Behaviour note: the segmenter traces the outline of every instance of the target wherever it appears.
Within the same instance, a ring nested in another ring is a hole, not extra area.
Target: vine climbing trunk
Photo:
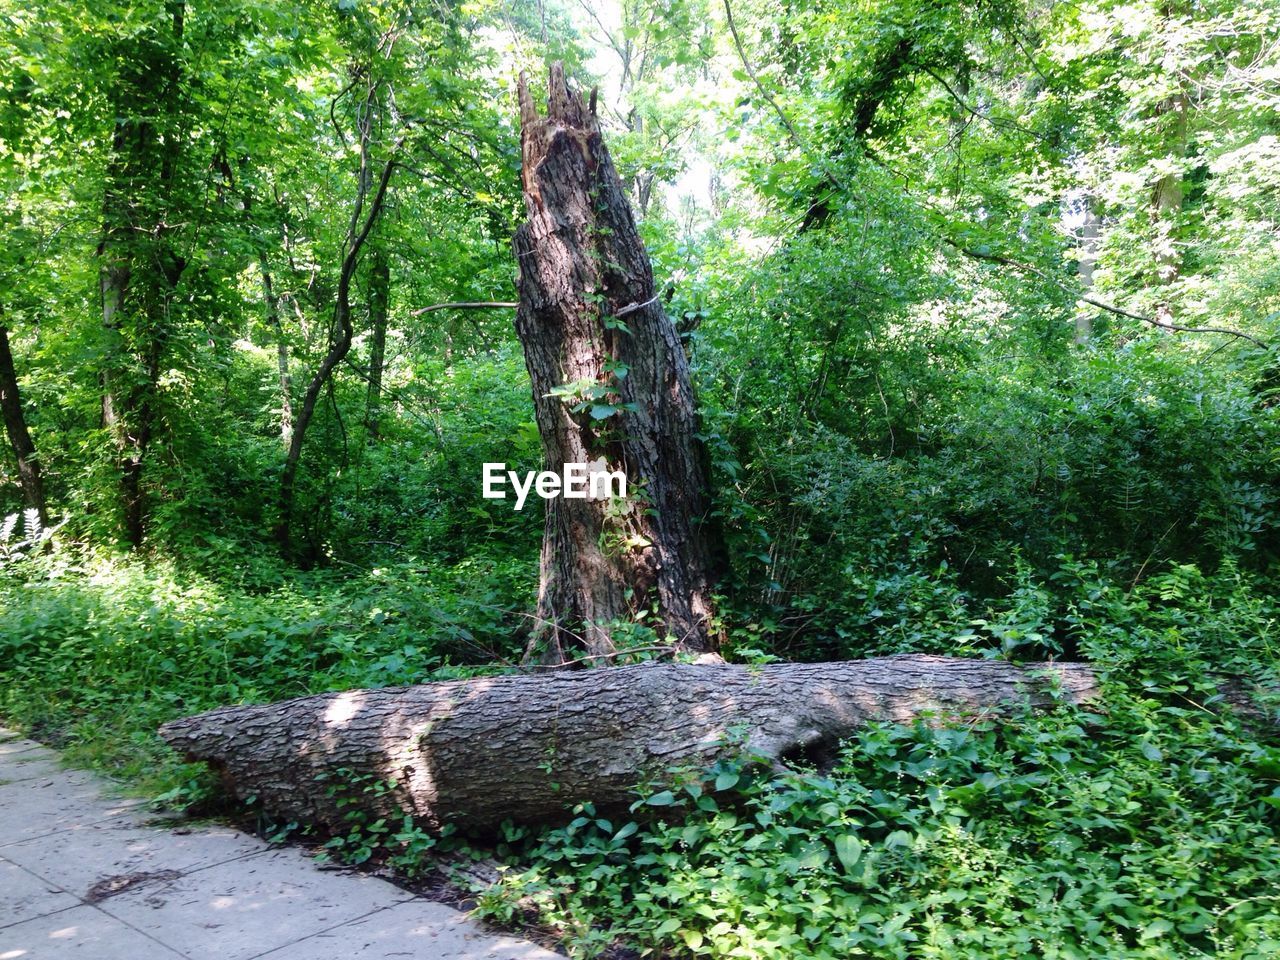
[[[522,137],[522,185],[529,220],[514,235],[519,294],[516,324],[531,381],[535,413],[548,468],[559,472],[565,463],[591,463],[593,472],[622,470],[627,478],[627,496],[547,500],[536,639],[544,643],[543,661],[561,663],[573,647],[604,658],[616,650],[609,624],[647,612],[678,648],[702,652],[715,648],[711,597],[717,556],[711,531],[708,472],[700,442],[687,358],[676,331],[658,299],[651,268],[621,182],[602,139],[594,108],[568,87],[561,64],[551,68],[546,116],[540,116],[524,75],[519,84]]]
[[[183,131],[181,126],[185,4],[181,1],[166,3],[167,25],[129,33],[116,52],[122,67],[111,96],[116,119],[105,179],[99,286],[105,346],[102,372],[102,425],[111,434],[118,455],[124,539],[134,550],[143,544],[145,523],[144,468],[159,416],[160,386],[172,329],[175,292],[186,265],[172,243],[178,188],[178,167]]]

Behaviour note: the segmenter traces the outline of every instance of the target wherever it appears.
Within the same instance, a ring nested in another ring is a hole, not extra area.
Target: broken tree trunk
[[[593,107],[568,88],[561,66],[551,67],[546,117],[540,116],[523,75],[519,87],[522,134],[522,180],[528,220],[514,235],[519,294],[516,324],[532,385],[534,408],[548,469],[559,473],[565,463],[594,464],[593,472],[622,470],[627,478],[627,498],[548,499],[542,550],[537,640],[546,641],[545,661],[563,662],[568,648],[581,648],[594,657],[614,653],[608,625],[654,609],[653,623],[682,649],[705,652],[714,648],[711,594],[717,560],[709,527],[710,502],[708,472],[700,442],[688,364],[681,342],[656,293],[652,271],[621,182],[603,142]]]
[[[1099,692],[1092,670],[1085,664],[1059,663],[1022,667],[1001,661],[909,655],[850,662],[772,665],[756,668],[730,665],[651,663],[618,668],[504,676],[317,695],[270,705],[229,707],[165,724],[160,735],[179,752],[217,767],[238,797],[256,796],[269,811],[296,819],[340,826],[344,809],[337,801],[354,795],[372,814],[391,815],[402,809],[433,830],[449,823],[486,831],[509,819],[518,822],[555,821],[573,804],[591,800],[601,811],[626,809],[638,783],[670,784],[674,767],[702,769],[720,759],[746,754],[773,763],[822,755],[870,720],[905,722],[924,712],[968,717],[1030,705],[1087,701]],[[332,790],[354,776],[395,782],[389,793]]]

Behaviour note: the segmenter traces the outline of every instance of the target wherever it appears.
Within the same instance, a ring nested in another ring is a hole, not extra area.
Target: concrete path
[[[341,871],[321,871],[297,849],[273,848],[251,836],[226,827],[159,827],[145,825],[145,807],[140,801],[110,799],[106,782],[83,772],[61,769],[53,752],[0,728],[0,960],[154,960],[384,960],[552,960],[558,956],[524,941],[493,935],[451,908],[415,897],[380,879]]]

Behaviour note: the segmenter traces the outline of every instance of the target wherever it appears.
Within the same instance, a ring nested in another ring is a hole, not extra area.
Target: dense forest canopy
[[[524,221],[519,74],[542,105],[553,61],[589,99],[652,265],[655,294],[678,339],[695,400],[714,611],[702,626],[731,662],[834,661],[902,652],[1094,663],[1116,698],[1087,731],[1066,714],[972,735],[903,727],[872,727],[826,775],[773,784],[740,777],[750,830],[696,795],[651,797],[689,808],[689,826],[582,823],[556,834],[510,830],[501,853],[526,871],[485,908],[509,922],[534,911],[588,955],[614,940],[738,956],[1015,956],[1048,942],[1041,956],[1264,957],[1279,943],[1276,745],[1212,716],[1217,676],[1275,682],[1280,598],[1280,9],[1267,0],[981,0],[610,0],[137,0],[0,0],[0,407],[5,427],[0,486],[0,714],[187,805],[207,802],[213,788],[154,738],[159,723],[209,706],[504,671],[539,658],[548,607],[537,602],[545,504],[483,499],[482,464],[541,470],[545,451],[517,316],[516,230]],[[606,639],[611,663],[667,657],[678,641],[656,596],[627,591],[623,616],[572,628]],[[836,810],[864,809],[862,838],[821,860],[839,875],[795,894],[820,914],[800,922],[768,899],[817,855],[804,838],[830,835]],[[636,899],[618,892],[641,882],[616,855],[641,843],[673,876]],[[558,398],[609,426],[633,406],[568,385]],[[1078,786],[1112,769],[1107,805]],[[651,545],[638,535],[598,546],[638,556]],[[865,939],[832,934],[872,910]],[[596,868],[592,887],[568,870]]]
[[[511,237],[520,217],[514,74],[558,56],[583,87],[600,84],[600,115],[694,366],[738,583],[791,606],[853,563],[946,565],[959,586],[990,593],[1014,551],[1041,570],[1061,551],[1080,558],[1156,555],[1215,564],[1228,555],[1266,563],[1274,543],[1265,495],[1271,362],[1263,346],[1276,308],[1274,11],[1266,4],[1179,7],[900,3],[773,10],[690,5],[452,5],[367,4],[17,5],[6,12],[4,318],[45,500],[67,539],[176,556],[260,551],[276,531],[295,562],[459,552],[462,531],[490,530],[491,546],[522,551],[532,520],[477,500],[478,465],[486,460],[533,464],[532,423],[509,314],[500,307],[422,310],[441,303],[512,301]],[[23,505],[15,457],[4,460],[6,513]],[[885,504],[910,505],[901,523],[885,515]],[[835,553],[810,564],[819,541]],[[1169,327],[1233,330],[1190,335]]]

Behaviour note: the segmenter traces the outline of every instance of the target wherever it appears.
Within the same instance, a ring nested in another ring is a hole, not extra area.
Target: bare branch
[[[1271,349],[1269,344],[1251,335],[1233,329],[1214,327],[1189,327],[1169,323],[1158,318],[1137,313],[1114,305],[1090,296],[1077,294],[1078,299],[1095,307],[1117,315],[1140,321],[1159,328],[1175,332],[1220,334],[1246,340],[1265,350]],[[997,263],[1028,273],[1055,285],[1069,293],[1076,293],[1070,287],[1057,278],[1031,265],[997,254],[981,252],[964,246],[948,238],[943,238],[945,242],[970,258]]]
[[[416,316],[435,311],[449,309],[514,309],[518,307],[518,302],[481,301],[483,302],[448,302],[435,304],[425,307],[416,309],[410,312],[412,316]]]

